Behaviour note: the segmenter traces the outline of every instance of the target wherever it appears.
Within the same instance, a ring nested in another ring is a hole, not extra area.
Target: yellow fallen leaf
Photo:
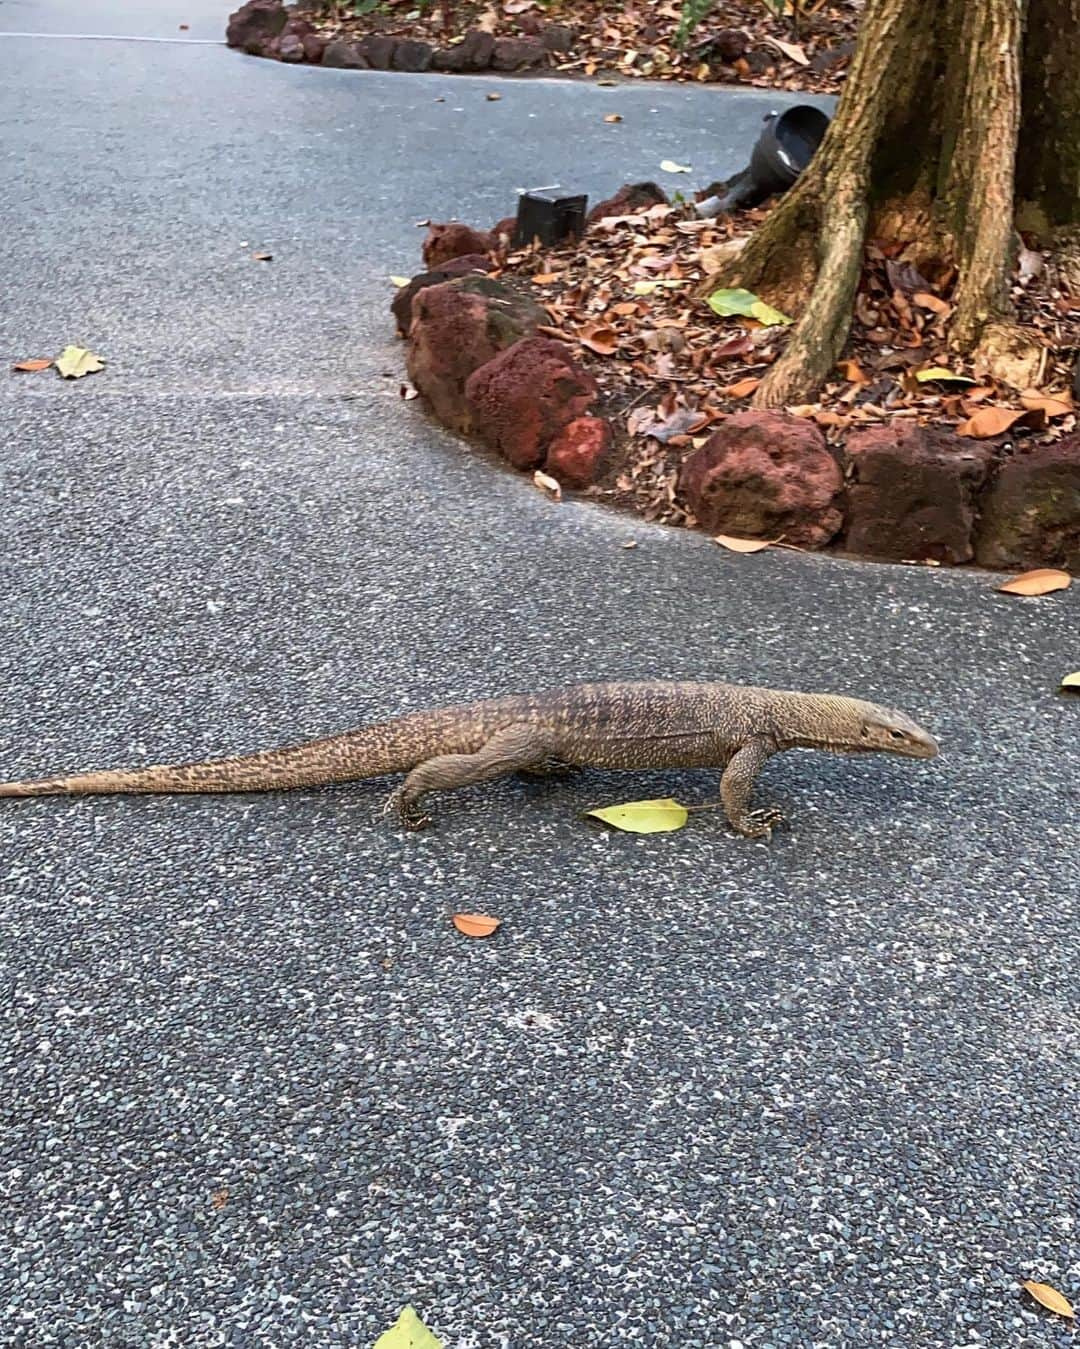
[[[687,823],[688,813],[685,807],[669,798],[633,802],[587,811],[585,815],[597,818],[621,831],[646,834],[673,831],[681,828]]]
[[[556,501],[560,501],[562,497],[562,489],[558,481],[540,470],[535,470],[533,477],[534,484]]]
[[[672,160],[663,160],[660,165],[661,170],[668,173],[675,174],[688,173],[692,171],[692,166],[684,165],[678,163]]]
[[[400,288],[407,286],[410,282],[410,278],[408,277],[396,275],[391,275],[389,278],[391,282],[395,287]]]
[[[1060,684],[1060,688],[1065,689],[1075,689],[1080,690],[1080,670],[1068,674],[1063,677]]]
[[[973,385],[977,382],[970,377],[957,374],[944,367],[936,366],[924,369],[915,372],[915,378],[920,383],[932,381],[942,381],[967,385]]]
[[[652,295],[657,289],[668,288],[676,288],[686,284],[685,279],[664,278],[656,280],[635,281],[631,292],[636,296],[645,296]]]
[[[381,1335],[375,1342],[373,1349],[443,1349],[442,1343],[422,1322],[412,1306],[408,1305],[401,1312],[395,1325]]]
[[[996,588],[999,592],[1027,596],[1040,596],[1069,588],[1072,579],[1069,573],[1058,569],[1035,569],[1020,574]]]
[[[1050,1285],[1030,1280],[1024,1280],[1021,1285],[1038,1303],[1048,1310],[1068,1319],[1075,1319],[1075,1313],[1073,1307],[1065,1297]]]
[[[755,553],[764,550],[781,540],[744,539],[732,536],[719,535],[713,537],[713,541],[730,551],[743,554]]]
[[[56,368],[63,377],[76,379],[104,369],[104,361],[87,349],[68,345],[55,360]]]
[[[452,921],[457,930],[469,937],[484,937],[492,934],[501,924],[501,919],[487,915],[460,913],[455,913],[452,917]]]

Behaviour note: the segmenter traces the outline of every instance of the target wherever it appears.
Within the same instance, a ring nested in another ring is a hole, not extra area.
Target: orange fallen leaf
[[[975,438],[991,438],[1002,434],[1008,430],[1022,417],[1026,415],[1026,411],[996,407],[988,407],[981,409],[965,421],[959,424],[956,429],[959,435]]]
[[[838,361],[838,367],[846,380],[863,385],[867,385],[871,382],[870,378],[862,369],[858,361],[853,359]]]
[[[629,302],[621,302],[612,306],[612,312],[619,316],[624,317],[635,315],[641,310],[641,306],[636,302],[631,301]]]
[[[732,536],[719,535],[714,537],[713,541],[730,551],[742,554],[748,554],[762,551],[779,542],[779,539],[769,540],[736,538]]]
[[[1022,1287],[1042,1306],[1048,1310],[1070,1320],[1075,1319],[1075,1312],[1070,1302],[1060,1293],[1050,1285],[1030,1280],[1022,1280]]]
[[[1072,579],[1069,573],[1058,569],[1035,569],[1020,574],[996,588],[999,592],[1027,596],[1040,596],[1069,588]]]
[[[501,924],[502,920],[498,918],[479,914],[456,913],[452,915],[453,925],[464,935],[475,938],[490,936]]]
[[[749,377],[723,388],[722,392],[730,397],[741,398],[748,396],[756,390],[760,383],[760,378],[754,377]]]
[[[1061,396],[1045,395],[1036,390],[1028,390],[1020,395],[1020,400],[1026,410],[1043,412],[1047,418],[1061,417],[1072,413],[1074,409],[1070,398],[1066,395]]]
[[[22,372],[37,372],[50,367],[53,363],[52,358],[37,358],[18,362],[12,366],[13,371]]]
[[[573,343],[575,339],[572,335],[552,325],[538,325],[536,331],[540,334],[569,343]]]
[[[952,307],[948,302],[929,292],[919,291],[911,296],[915,304],[941,315],[947,315],[951,313]]]
[[[558,280],[558,273],[540,273],[532,276],[531,280],[533,284],[544,286],[549,285]]]
[[[618,335],[613,328],[598,324],[587,326],[578,330],[578,339],[582,345],[595,352],[602,355],[613,355],[618,347]]]
[[[606,115],[603,119],[605,123],[612,124],[619,123],[623,121],[622,115],[615,113]]]

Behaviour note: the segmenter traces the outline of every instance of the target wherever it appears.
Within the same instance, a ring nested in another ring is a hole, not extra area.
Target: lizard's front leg
[[[486,781],[536,767],[551,758],[551,746],[537,728],[526,724],[508,726],[497,732],[476,753],[439,755],[422,762],[409,773],[402,787],[389,798],[386,809],[396,813],[406,829],[421,829],[431,822],[420,808],[421,798],[430,791],[456,788]]]
[[[721,779],[721,799],[728,818],[733,828],[743,836],[770,838],[773,826],[782,821],[782,815],[777,808],[754,811],[749,809],[755,781],[765,762],[775,752],[776,746],[764,738],[756,738],[741,746],[729,761]]]

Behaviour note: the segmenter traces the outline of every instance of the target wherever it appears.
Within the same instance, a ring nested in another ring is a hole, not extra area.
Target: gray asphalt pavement
[[[0,34],[0,330],[5,361],[53,353],[70,340],[105,354],[108,370],[78,383],[0,375],[0,776],[263,748],[433,703],[589,677],[711,677],[851,692],[900,705],[939,735],[944,755],[930,765],[788,754],[770,763],[763,790],[793,821],[769,846],[736,839],[707,811],[678,834],[641,839],[598,832],[579,817],[586,806],[663,794],[709,800],[708,775],[601,776],[477,788],[437,801],[437,829],[412,837],[379,820],[381,783],[266,797],[7,801],[0,812],[0,1344],[16,1346],[368,1346],[410,1300],[451,1349],[910,1347],[1071,1346],[1068,1330],[1021,1299],[1017,1280],[1031,1275],[1080,1296],[1077,927],[1080,887],[1080,703],[1054,693],[1059,675],[1080,666],[1080,591],[1028,602],[994,594],[995,577],[775,554],[736,558],[702,539],[542,496],[400,403],[387,276],[416,266],[420,218],[455,216],[484,224],[513,209],[513,187],[570,179],[596,197],[674,157],[695,167],[692,184],[735,170],[771,97],[696,89],[503,81],[494,104],[485,81],[287,69],[205,44],[83,41],[62,34],[216,37],[226,6],[1,1]],[[502,917],[496,938],[469,943],[447,921],[460,908]]]

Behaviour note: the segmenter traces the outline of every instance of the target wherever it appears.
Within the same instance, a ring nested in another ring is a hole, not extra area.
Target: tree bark
[[[836,114],[812,163],[733,262],[702,289],[735,284],[757,291],[779,308],[800,311],[785,350],[763,379],[753,399],[758,406],[777,406],[811,398],[834,365],[847,338],[868,226],[876,240],[905,242],[913,258],[932,256],[954,263],[957,274],[949,339],[959,351],[974,352],[984,332],[1009,318],[1009,276],[1015,238],[1016,195],[1027,199],[1047,226],[1080,220],[1080,64],[1075,55],[1075,38],[1080,32],[1080,0],[1029,0],[984,0],[868,0],[854,57]]]

